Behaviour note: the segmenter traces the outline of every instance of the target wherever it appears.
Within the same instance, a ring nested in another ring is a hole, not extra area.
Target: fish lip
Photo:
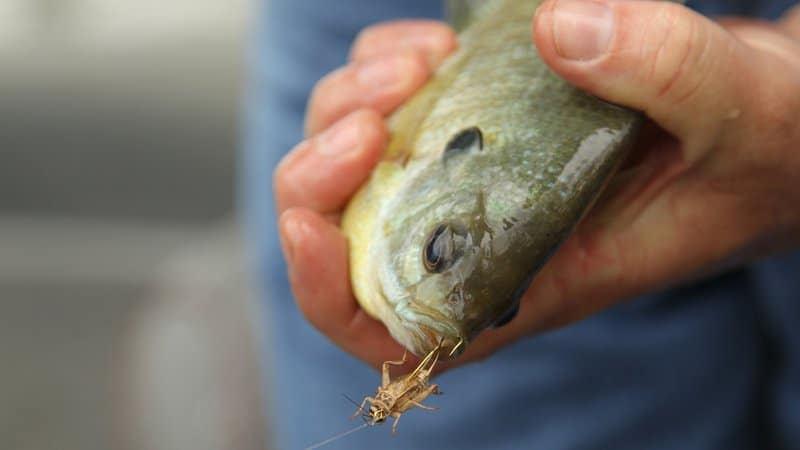
[[[413,321],[404,317],[403,322],[408,330],[414,335],[419,353],[423,355],[440,345],[443,353],[453,357],[459,355],[464,349],[468,340],[455,321],[434,310],[416,305],[409,305],[408,309],[412,311],[415,317]]]

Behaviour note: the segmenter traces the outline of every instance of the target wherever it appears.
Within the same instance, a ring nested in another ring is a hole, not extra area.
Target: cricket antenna
[[[350,402],[358,408],[358,412],[362,412],[361,417],[364,422],[365,423],[369,424],[368,420],[369,416],[362,406],[360,405],[354,400],[350,397],[343,393],[341,395]]]
[[[354,428],[347,431],[341,433],[330,438],[308,447],[304,450],[313,450],[321,447],[333,442],[346,436],[369,426],[370,426],[370,423],[366,422]]]
[[[363,413],[363,409],[357,402],[347,395],[343,393],[341,395],[351,403],[357,407],[359,411],[362,411]]]

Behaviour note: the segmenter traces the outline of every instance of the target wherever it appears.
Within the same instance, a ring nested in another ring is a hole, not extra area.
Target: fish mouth
[[[387,287],[395,286],[397,283],[382,283],[377,291],[381,307],[386,314],[374,314],[383,322],[394,339],[417,356],[423,357],[435,349],[439,348],[442,359],[453,358],[461,354],[464,350],[468,341],[467,335],[462,331],[462,326],[455,320],[435,309],[415,300],[413,296],[402,290],[398,290],[395,295],[389,295]]]
[[[397,312],[405,330],[409,335],[411,345],[407,345],[415,354],[423,356],[436,348],[440,348],[443,356],[454,358],[461,354],[464,350],[468,341],[465,335],[455,321],[434,310],[416,305],[408,305]]]

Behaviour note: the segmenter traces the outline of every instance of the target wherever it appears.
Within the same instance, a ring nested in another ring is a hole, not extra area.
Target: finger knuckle
[[[370,142],[385,139],[387,135],[385,120],[382,115],[373,109],[369,108],[360,108],[351,114],[352,125],[356,127],[360,130],[363,139]]]
[[[364,48],[368,47],[377,40],[377,36],[380,35],[382,30],[386,28],[386,24],[381,23],[381,24],[370,25],[362,29],[357,35],[351,47],[351,55],[357,55],[364,50]]]
[[[796,139],[800,133],[798,129],[798,118],[800,118],[800,83],[795,80],[788,80],[781,82],[774,81],[764,87],[759,95],[760,117],[759,123],[760,135],[773,138],[779,142]]]
[[[326,100],[330,98],[331,94],[339,90],[343,84],[347,83],[353,68],[348,65],[337,69],[329,73],[319,80],[314,87],[310,96],[310,110],[314,107],[324,105]]]
[[[291,157],[290,156],[283,159],[273,172],[273,192],[279,205],[286,203],[289,196],[289,191],[292,183],[289,175],[290,171],[288,167],[290,164]]]
[[[351,48],[351,58],[356,59],[363,53],[369,53],[369,49],[373,47],[381,41],[396,28],[403,25],[404,21],[387,21],[367,26],[358,33]]]
[[[335,70],[319,80],[312,90],[309,98],[306,116],[306,134],[309,135],[319,130],[321,124],[329,120],[329,118],[335,116],[341,107],[342,92],[348,92],[346,87],[351,84],[355,84],[352,67],[348,65]]]
[[[711,40],[707,29],[695,18],[687,16],[686,11],[676,5],[664,5],[661,9],[659,24],[659,32],[653,34],[662,36],[654,52],[651,52],[649,64],[649,75],[657,98],[666,98],[676,103],[680,103],[694,96],[702,87],[706,81],[707,70],[703,70],[703,66],[709,63],[708,59]]]

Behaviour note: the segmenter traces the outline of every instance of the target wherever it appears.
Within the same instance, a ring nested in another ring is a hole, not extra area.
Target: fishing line
[[[321,447],[346,436],[370,425],[370,423],[365,422],[365,423],[356,427],[352,429],[339,434],[316,444],[306,448],[305,450],[313,450]]]

